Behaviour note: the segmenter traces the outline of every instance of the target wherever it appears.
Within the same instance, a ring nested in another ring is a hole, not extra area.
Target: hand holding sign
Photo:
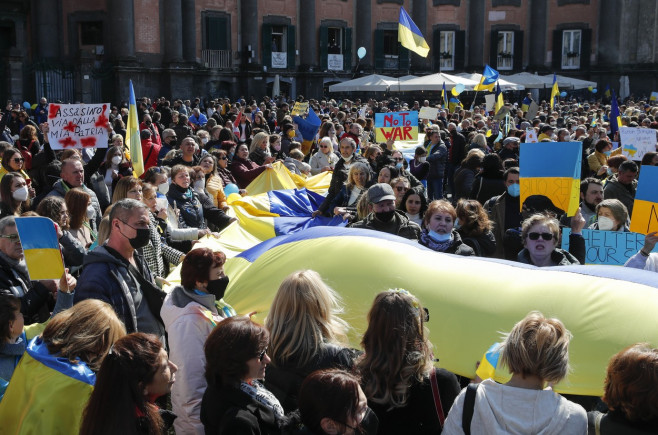
[[[649,253],[654,250],[655,247],[658,242],[658,232],[653,232],[646,235],[644,245],[642,250],[646,253]]]

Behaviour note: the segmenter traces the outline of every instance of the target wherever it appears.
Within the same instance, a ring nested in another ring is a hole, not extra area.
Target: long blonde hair
[[[424,326],[425,313],[418,299],[405,290],[396,289],[378,293],[368,315],[368,326],[361,343],[365,353],[358,359],[357,366],[361,374],[363,390],[368,399],[376,403],[388,405],[393,408],[406,406],[410,388],[415,381],[422,381],[432,370],[432,359],[431,344],[427,338],[427,332]]]
[[[263,132],[258,132],[252,139],[251,144],[249,150],[250,153],[260,149],[260,145],[263,143],[268,143],[269,146],[269,136],[268,134]],[[269,151],[269,148],[265,149]]]
[[[329,287],[325,283],[317,272],[310,270],[301,270],[291,274],[283,280],[272,303],[271,309],[265,323],[270,332],[270,343],[269,354],[274,366],[281,366],[292,360],[299,366],[306,366],[319,352],[324,343],[345,344],[348,327],[347,323],[338,316],[342,311],[340,304],[341,300],[338,295]]]

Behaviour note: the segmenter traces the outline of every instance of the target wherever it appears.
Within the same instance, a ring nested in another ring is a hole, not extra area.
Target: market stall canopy
[[[508,76],[504,76],[500,75],[498,80],[498,84],[499,84],[502,91],[521,90],[525,90],[525,85],[511,81]],[[481,79],[481,74],[477,73],[461,73],[456,75],[479,83]]]
[[[552,87],[552,79],[553,81],[552,74],[549,81],[543,76],[538,75],[526,72],[522,72],[515,74],[505,76],[505,79],[515,83],[523,85],[527,89],[541,89],[548,88]],[[558,78],[558,86],[562,89],[566,89],[571,87],[566,84],[562,82]]]
[[[567,89],[575,89],[573,90],[581,89],[585,89],[590,87],[595,88],[597,87],[597,83],[595,82],[573,78],[557,75],[558,85],[562,90],[562,83],[568,83],[571,85],[568,87],[564,87]],[[550,85],[546,86],[548,87],[552,86],[553,75],[548,75],[543,78],[550,78]]]
[[[386,92],[392,84],[397,84],[398,79],[383,75],[373,74],[371,75],[365,76],[355,79],[332,85],[329,88],[329,92]]]
[[[463,84],[466,90],[473,90],[473,87],[477,85],[479,81],[475,81],[462,77],[441,73],[437,73],[419,77],[412,79],[401,81],[399,85],[397,83],[389,89],[391,92],[420,91],[441,91],[445,82],[445,90],[450,90],[458,84]]]

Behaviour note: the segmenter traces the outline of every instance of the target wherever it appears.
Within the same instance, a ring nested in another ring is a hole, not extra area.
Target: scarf
[[[11,267],[13,271],[17,272],[21,275],[20,278],[26,282],[30,281],[29,278],[29,274],[25,260],[25,259],[18,261],[11,258],[7,256],[7,255],[0,251],[0,258],[3,260]]]
[[[454,235],[451,234],[451,236],[449,240],[443,242],[439,242],[435,240],[430,237],[428,232],[425,228],[421,233],[419,243],[435,251],[444,252],[448,250],[454,241]]]
[[[244,382],[240,382],[240,390],[250,396],[250,397],[273,411],[276,420],[281,420],[284,416],[284,411],[278,399],[270,391],[263,387],[261,383],[254,379],[251,384]]]

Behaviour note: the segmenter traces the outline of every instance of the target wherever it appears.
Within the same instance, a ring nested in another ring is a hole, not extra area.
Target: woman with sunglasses
[[[334,152],[333,146],[331,138],[325,136],[319,141],[318,150],[310,159],[309,163],[311,167],[311,174],[316,175],[322,172],[332,171],[338,162],[339,158]]]
[[[24,169],[24,164],[25,160],[20,151],[15,148],[7,149],[3,154],[0,169],[0,179],[10,172],[14,172],[18,173],[24,177],[26,181],[30,179],[28,175]]]
[[[403,288],[378,293],[368,314],[368,326],[361,343],[365,352],[357,363],[362,379],[361,384],[368,400],[368,405],[377,415],[379,422],[378,434],[440,434],[444,420],[460,390],[456,375],[433,366],[435,359],[425,324],[429,321],[429,313],[422,306],[419,300]],[[438,399],[433,392],[433,387],[438,388]]]
[[[581,233],[585,223],[579,209],[577,213],[572,219],[572,231],[570,235],[570,240],[569,252],[557,247],[560,240],[560,229],[557,219],[543,214],[534,214],[522,223],[522,242],[524,247],[518,255],[518,261],[522,263],[531,264],[539,267],[578,264],[584,264],[585,252],[585,243]]]
[[[249,317],[231,317],[222,321],[213,329],[205,343],[206,371],[207,387],[202,399],[200,415],[206,434],[279,434],[287,420],[281,405],[275,396],[259,382],[265,377],[266,367],[271,361],[266,352],[270,334],[265,327],[255,323]]]

